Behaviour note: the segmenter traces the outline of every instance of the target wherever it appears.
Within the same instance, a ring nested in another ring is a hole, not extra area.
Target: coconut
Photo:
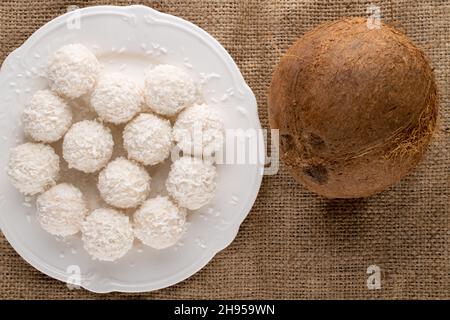
[[[379,28],[369,29],[365,18],[347,18],[323,24],[298,39],[282,58],[273,75],[268,97],[270,125],[272,129],[279,129],[281,158],[290,169],[295,178],[312,191],[330,198],[352,198],[368,196],[381,191],[399,180],[413,169],[419,161],[435,129],[438,110],[436,88],[433,72],[423,52],[413,44],[407,36],[389,25],[381,24]]]

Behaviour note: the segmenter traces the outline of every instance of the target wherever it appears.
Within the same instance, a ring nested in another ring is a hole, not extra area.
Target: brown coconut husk
[[[385,189],[412,170],[419,160],[435,130],[438,111],[437,92],[433,72],[423,52],[419,49],[401,32],[390,26],[383,24],[380,30],[372,31],[365,28],[366,18],[345,18],[340,20],[323,24],[306,34],[295,43],[282,58],[274,74],[269,91],[269,116],[271,127],[280,130],[281,156],[296,178],[314,192],[333,198],[346,198],[367,196]],[[380,58],[372,52],[380,52]],[[329,92],[321,88],[331,88]],[[412,80],[412,75],[418,78]]]

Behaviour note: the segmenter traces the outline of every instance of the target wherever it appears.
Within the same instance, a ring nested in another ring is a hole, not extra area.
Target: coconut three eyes
[[[368,196],[381,191],[399,180],[413,169],[419,161],[435,128],[438,110],[435,80],[430,66],[423,52],[412,43],[407,36],[390,26],[382,24],[379,29],[368,29],[365,18],[347,18],[338,21],[322,24],[296,41],[282,58],[273,75],[268,98],[270,124],[273,129],[279,129],[281,156],[295,178],[312,191],[330,198],[351,198]]]

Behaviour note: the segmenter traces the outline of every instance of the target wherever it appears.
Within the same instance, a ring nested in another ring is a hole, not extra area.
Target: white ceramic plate
[[[159,251],[145,247],[136,241],[134,247],[126,256],[114,263],[93,261],[83,249],[79,234],[64,240],[59,240],[43,231],[36,220],[34,205],[28,205],[23,198],[11,185],[4,169],[7,164],[9,149],[23,141],[20,118],[24,103],[34,91],[47,87],[47,82],[43,76],[43,68],[50,54],[63,45],[70,43],[82,43],[94,51],[107,70],[126,72],[141,82],[144,68],[151,64],[168,63],[183,67],[199,81],[203,81],[202,90],[205,101],[220,108],[227,128],[260,129],[256,100],[231,57],[215,39],[198,27],[182,19],[156,11],[144,6],[114,7],[109,5],[82,9],[68,13],[49,22],[32,35],[22,46],[9,55],[2,65],[0,76],[0,224],[2,232],[13,247],[27,262],[45,274],[62,281],[73,281],[79,270],[82,287],[95,292],[139,292],[155,290],[175,284],[194,274],[209,262],[215,254],[230,244],[237,234],[240,225],[251,209],[261,184],[263,164],[218,165],[219,174],[217,195],[209,205],[188,215],[189,227],[178,246]],[[155,177],[154,192],[161,191],[161,182]],[[264,147],[260,145],[257,150],[260,160],[264,155]]]

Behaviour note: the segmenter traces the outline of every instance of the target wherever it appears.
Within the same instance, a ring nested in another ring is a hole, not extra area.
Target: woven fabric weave
[[[362,1],[296,0],[250,1],[161,0],[140,2],[151,7],[189,20],[203,28],[221,42],[233,57],[256,96],[262,125],[268,128],[266,95],[273,71],[282,54],[293,41],[317,24],[344,16],[367,16],[367,6],[372,4],[381,7],[381,20],[393,24],[408,34],[414,42],[424,49],[433,65],[440,94],[440,128],[424,159],[415,171],[399,183],[379,195],[360,200],[327,200],[309,192],[291,177],[286,167],[282,165],[278,174],[264,177],[260,192],[255,204],[234,242],[217,256],[202,270],[184,282],[163,290],[138,295],[115,293],[99,295],[82,290],[68,290],[65,284],[52,279],[34,269],[18,256],[4,238],[0,236],[0,298],[58,299],[71,298],[104,298],[111,299],[130,298],[281,299],[407,299],[450,299],[450,105],[450,2],[446,0],[397,0]],[[0,62],[43,24],[66,11],[69,5],[83,6],[102,4],[128,5],[134,1],[47,1],[3,0],[0,4]],[[367,267],[374,264],[382,268],[381,290],[367,290]]]

